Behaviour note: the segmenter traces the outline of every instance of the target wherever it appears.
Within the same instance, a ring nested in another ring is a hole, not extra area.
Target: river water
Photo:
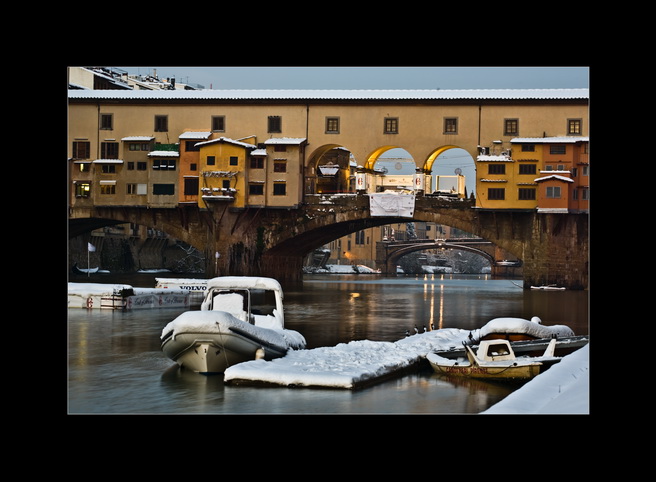
[[[224,385],[222,375],[205,376],[180,369],[160,351],[159,337],[163,327],[183,310],[173,309],[121,311],[68,309],[68,387],[67,414],[478,414],[505,397],[518,387],[479,381],[445,378],[428,368],[359,390],[252,387]],[[566,324],[578,335],[589,334],[587,291],[533,291],[520,289],[518,280],[493,279],[488,275],[431,275],[412,277],[383,277],[376,275],[306,275],[302,282],[284,286],[286,327],[302,332],[311,348],[334,345],[355,340],[395,341],[405,336],[406,331],[447,328],[476,329],[493,318],[507,316],[530,318],[538,315],[546,325]],[[155,275],[94,275],[90,277],[70,275],[71,282],[127,283],[134,286],[153,287]]]

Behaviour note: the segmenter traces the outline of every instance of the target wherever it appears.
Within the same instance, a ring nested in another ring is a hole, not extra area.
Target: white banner
[[[385,193],[374,193],[369,195],[370,199],[370,214],[372,217],[377,216],[386,216],[405,217],[412,218],[414,214],[415,200],[415,196],[407,194]]]
[[[97,250],[96,249],[95,246],[90,243],[88,243],[88,250],[89,252],[93,252]]]

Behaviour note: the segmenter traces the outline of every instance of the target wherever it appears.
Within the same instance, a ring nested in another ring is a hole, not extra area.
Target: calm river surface
[[[484,382],[446,378],[428,369],[359,390],[224,386],[222,375],[208,377],[181,370],[161,352],[159,337],[164,326],[183,311],[174,309],[120,311],[68,309],[68,388],[67,413],[72,414],[456,414],[479,413],[505,397],[516,388]],[[495,317],[540,317],[545,325],[566,324],[578,335],[588,334],[588,291],[531,291],[518,288],[519,280],[493,279],[485,275],[430,275],[414,277],[381,277],[377,275],[306,275],[302,283],[284,286],[286,327],[302,332],[311,348],[336,345],[354,340],[395,341],[403,337],[406,330],[413,333],[415,324],[422,332],[424,327],[476,329]],[[70,275],[69,282],[124,283],[139,287],[153,287],[155,275],[94,275],[90,277]],[[157,277],[174,277],[166,273]]]

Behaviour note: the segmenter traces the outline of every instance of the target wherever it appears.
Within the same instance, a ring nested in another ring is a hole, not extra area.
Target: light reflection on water
[[[206,377],[180,369],[161,353],[159,339],[162,328],[182,311],[173,309],[139,310],[124,312],[68,309],[69,362],[68,413],[122,414],[247,413],[278,414],[405,413],[478,413],[503,398],[515,388],[470,380],[452,379],[424,370],[358,390],[224,386],[222,376]],[[285,308],[286,326],[304,334],[309,348],[334,345],[360,339],[395,341],[403,337],[406,330],[414,333],[415,324],[421,332],[423,327],[476,329],[493,318],[503,316],[540,317],[545,324],[567,324],[578,334],[588,334],[587,292],[554,292],[521,290],[509,280],[492,280],[485,276],[453,277],[382,278],[377,276],[351,275],[307,276],[303,283],[285,286]],[[124,281],[135,286],[155,286],[150,285]]]

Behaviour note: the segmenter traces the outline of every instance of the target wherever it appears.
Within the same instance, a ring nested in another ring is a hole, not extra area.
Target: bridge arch
[[[385,145],[380,147],[379,147],[370,152],[366,159],[365,163],[363,167],[367,170],[373,170],[376,162],[381,155],[389,150],[399,148],[404,148],[397,145]]]
[[[431,173],[436,158],[446,151],[451,149],[458,148],[458,146],[452,145],[445,145],[434,150],[427,158],[422,168],[425,173]]]
[[[493,255],[485,251],[469,246],[460,245],[451,243],[436,243],[432,244],[426,243],[414,243],[414,244],[402,247],[389,254],[388,258],[384,260],[386,264],[394,266],[398,265],[398,260],[404,256],[412,252],[435,249],[448,249],[465,251],[479,255],[486,259],[491,264],[489,265],[494,266],[496,261]]]
[[[304,194],[312,194],[354,192],[354,184],[351,179],[352,173],[350,158],[352,154],[348,148],[340,144],[325,144],[315,149],[307,158],[305,163],[306,167],[304,183]]]

